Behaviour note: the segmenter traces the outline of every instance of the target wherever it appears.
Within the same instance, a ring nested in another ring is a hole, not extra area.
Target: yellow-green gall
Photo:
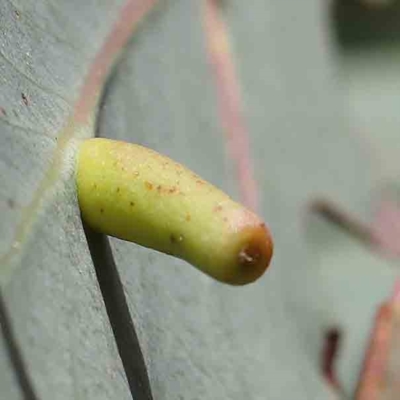
[[[272,239],[264,223],[253,213],[231,199],[225,194],[180,164],[152,150],[138,145],[106,139],[94,138],[83,142],[78,154],[77,182],[78,198],[83,218],[93,229],[115,237],[133,242],[184,259],[205,273],[222,282],[238,285],[249,283],[260,277],[269,265],[273,250]]]

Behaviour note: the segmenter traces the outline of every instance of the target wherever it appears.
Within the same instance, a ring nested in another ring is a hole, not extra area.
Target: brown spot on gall
[[[117,187],[116,192],[119,193],[120,191],[120,187]]]
[[[132,201],[130,203],[131,208],[132,207],[136,204]]]
[[[215,206],[213,210],[214,212],[218,212],[222,211],[223,207],[220,205],[216,205],[218,206]]]
[[[190,221],[191,219],[191,218],[190,214],[187,214],[185,219],[187,220],[185,221]]]
[[[101,215],[102,214],[104,213],[104,209],[102,207],[100,210]]]
[[[152,190],[153,188],[153,184],[147,181],[146,180],[145,185],[148,190]]]
[[[170,242],[173,244],[175,244],[183,241],[183,235],[179,235],[177,238],[174,234],[171,234],[170,237]]]
[[[177,188],[175,187],[173,187],[169,189],[168,192],[171,193],[171,194],[176,192],[177,190]]]

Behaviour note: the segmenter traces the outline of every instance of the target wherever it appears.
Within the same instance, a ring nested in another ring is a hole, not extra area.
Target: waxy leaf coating
[[[272,239],[264,223],[253,213],[231,199],[225,194],[180,164],[150,149],[138,145],[107,139],[96,138],[83,141],[78,154],[77,181],[78,198],[83,218],[94,230],[184,259],[205,273],[220,281],[235,285],[250,283],[260,277],[269,265],[273,250]]]

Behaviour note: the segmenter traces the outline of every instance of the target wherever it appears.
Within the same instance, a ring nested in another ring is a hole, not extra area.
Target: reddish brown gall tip
[[[263,223],[258,226],[250,228],[246,233],[247,239],[238,252],[237,258],[238,274],[230,283],[236,285],[243,285],[253,282],[263,275],[269,266],[273,255],[273,241],[270,233]]]

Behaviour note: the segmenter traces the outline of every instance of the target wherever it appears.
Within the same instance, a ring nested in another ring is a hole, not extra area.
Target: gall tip
[[[240,247],[236,257],[236,274],[227,282],[234,285],[243,285],[251,283],[255,281],[262,276],[269,266],[273,255],[273,243],[271,235],[265,224],[260,224],[257,226],[245,229],[245,233],[246,239]]]

